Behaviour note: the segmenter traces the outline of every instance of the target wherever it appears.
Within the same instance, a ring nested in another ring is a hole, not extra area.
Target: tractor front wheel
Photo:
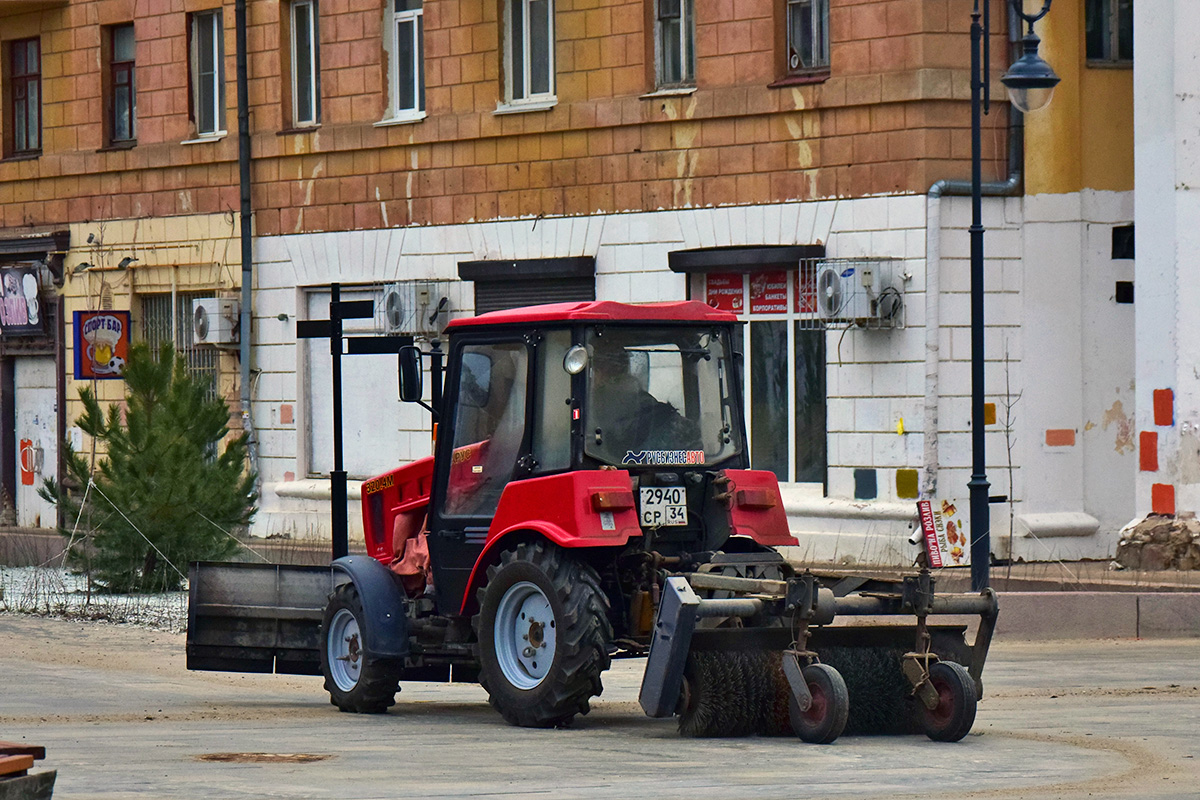
[[[588,714],[590,698],[602,692],[601,674],[610,664],[608,649],[612,634],[607,601],[594,570],[571,557],[569,553],[553,545],[540,542],[523,544],[502,554],[499,564],[488,569],[488,582],[480,592],[480,611],[474,621],[478,638],[481,666],[480,682],[489,694],[489,701],[510,724],[526,727],[549,727],[566,725],[577,714]]]
[[[331,703],[344,712],[365,713],[383,713],[395,703],[395,695],[399,690],[398,681],[402,667],[393,661],[371,657],[363,639],[363,626],[364,612],[357,588],[351,582],[338,587],[331,596],[324,613],[321,630],[321,669],[325,680],[324,685],[330,696]]]

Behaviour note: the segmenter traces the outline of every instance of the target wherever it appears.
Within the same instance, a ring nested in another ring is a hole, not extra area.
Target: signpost
[[[332,382],[332,400],[334,465],[330,474],[332,514],[331,527],[333,560],[348,555],[347,474],[343,467],[341,359],[344,349],[346,355],[365,355],[398,354],[401,348],[413,344],[412,336],[385,336],[343,337],[343,321],[347,319],[365,319],[374,317],[374,302],[370,300],[340,301],[340,283],[332,283],[328,320],[297,320],[297,338],[328,338],[330,343]]]

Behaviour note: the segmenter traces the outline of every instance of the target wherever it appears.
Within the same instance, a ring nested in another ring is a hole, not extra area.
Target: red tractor
[[[586,713],[612,657],[650,655],[640,702],[651,716],[680,715],[680,731],[694,736],[792,731],[807,741],[830,742],[845,730],[923,730],[935,739],[959,739],[972,725],[996,609],[994,594],[937,596],[929,570],[888,582],[800,571],[774,549],[797,543],[790,533],[775,474],[748,469],[735,316],[692,301],[637,306],[595,301],[502,311],[449,323],[447,351],[407,348],[400,353],[400,398],[422,403],[422,360],[429,360],[435,454],[364,482],[361,496],[367,555],[347,555],[327,568],[202,564],[192,566],[188,648],[189,668],[323,674],[332,703],[345,712],[379,713],[393,705],[400,680],[479,681],[504,719],[519,726],[561,726]],[[967,648],[962,625],[927,626],[926,616],[940,613],[979,614],[983,620],[973,648]],[[830,625],[840,615],[912,614],[915,626]]]

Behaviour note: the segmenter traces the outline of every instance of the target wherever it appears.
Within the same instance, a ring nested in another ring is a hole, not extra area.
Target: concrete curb
[[[1122,638],[1200,638],[1200,593],[1161,592],[1157,593],[1113,592],[1023,592],[1019,593],[1001,593],[999,597],[1000,613],[995,634],[997,639],[1024,640]]]

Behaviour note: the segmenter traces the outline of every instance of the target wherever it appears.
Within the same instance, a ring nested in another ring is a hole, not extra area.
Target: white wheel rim
[[[344,692],[348,692],[354,689],[360,678],[362,663],[362,653],[360,629],[356,617],[348,609],[339,609],[335,614],[330,624],[326,643],[327,651],[327,659],[331,676],[338,689]]]
[[[494,643],[498,664],[506,680],[520,690],[532,690],[544,680],[553,663],[556,649],[556,623],[551,605],[544,592],[532,582],[522,581],[509,588],[500,601],[495,620]]]

